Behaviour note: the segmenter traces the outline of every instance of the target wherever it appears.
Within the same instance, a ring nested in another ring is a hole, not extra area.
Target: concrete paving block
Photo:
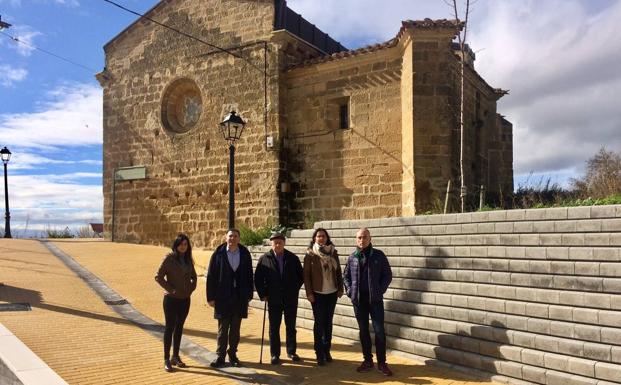
[[[584,293],[571,291],[564,291],[560,293],[560,302],[565,305],[580,306],[585,306],[585,302]]]
[[[618,311],[600,310],[598,311],[599,319],[599,324],[603,326],[603,325],[621,328],[621,312]]]
[[[540,244],[540,238],[539,234],[520,234],[519,237],[519,244],[522,246],[539,246]]]
[[[534,230],[534,222],[514,222],[513,231],[516,233],[532,233]]]
[[[594,309],[582,308],[574,308],[572,314],[572,320],[575,322],[580,323],[597,324],[599,317],[599,310]]]
[[[543,335],[535,335],[535,348],[542,351],[547,352],[558,353],[559,349],[559,344],[560,338],[551,336]]]
[[[514,299],[516,296],[516,288],[509,286],[498,286],[496,289],[496,295],[501,298],[510,299]]]
[[[577,340],[571,339],[560,339],[559,342],[559,353],[571,356],[580,357],[584,356],[584,341]],[[566,337],[571,337],[570,335]]]
[[[522,371],[522,376],[523,380],[531,382],[531,383],[544,384],[546,383],[546,370],[542,368],[538,367],[527,366],[523,366]]]
[[[578,260],[591,261],[593,260],[593,256],[594,250],[592,247],[570,247],[569,250],[569,259],[572,260]]]
[[[563,355],[552,353],[544,353],[544,364],[546,368],[563,372],[567,372],[569,364],[568,361],[568,357]]]
[[[589,220],[580,220],[576,221],[576,231],[583,232],[598,232],[602,231],[603,227],[607,220],[595,219]]]
[[[562,246],[562,234],[540,234],[540,240],[541,246]]]
[[[520,244],[520,235],[518,234],[501,234],[501,238],[500,240],[502,245],[511,246],[519,246]]]
[[[552,272],[552,264],[548,261],[529,261],[529,269],[531,273],[543,274],[547,274]]]
[[[601,342],[603,343],[614,344],[618,344],[621,339],[621,329],[605,327],[601,327]]]
[[[549,208],[545,209],[545,211],[546,219],[557,220],[566,220],[568,217],[568,208],[566,207],[561,207],[557,208]]]
[[[572,221],[564,220],[562,221],[555,221],[553,222],[554,230],[552,231],[559,233],[572,233],[577,231],[577,228],[576,221]]]
[[[512,331],[513,341],[515,345],[529,348],[536,349],[536,339],[534,334],[522,331]]]
[[[597,261],[621,261],[620,251],[619,248],[592,248],[594,254],[593,258]]]
[[[575,338],[577,338],[588,341],[599,342],[601,341],[601,329],[599,326],[587,325],[582,325],[578,324],[574,326],[574,330]]]
[[[571,320],[572,316],[573,308],[567,306],[549,305],[549,317],[553,319],[562,320]]]
[[[619,381],[621,378],[621,366],[616,364],[601,362],[597,362],[595,365],[595,377],[602,380],[613,381]]]
[[[584,246],[585,244],[585,234],[579,233],[575,234],[562,234],[562,241],[563,245],[570,246]]]
[[[585,245],[592,246],[607,246],[611,245],[614,246],[615,244],[611,242],[612,236],[610,233],[587,233],[584,235],[585,239]]]
[[[569,248],[567,247],[546,247],[546,259],[549,260],[568,260],[569,258]]]
[[[527,220],[542,220],[546,219],[546,214],[544,209],[526,209],[524,219]]]
[[[591,216],[591,212],[590,207],[569,207],[568,210],[568,219],[589,219]]]
[[[511,246],[505,248],[506,258],[513,259],[525,259],[526,257],[525,251],[526,249],[525,247],[521,247],[517,246],[518,247],[511,247]]]
[[[591,209],[591,218],[615,218],[616,216],[616,207],[614,206],[592,206]]]
[[[611,350],[611,360],[612,362],[617,364],[621,364],[621,347],[619,346],[613,346]]]
[[[608,293],[621,293],[621,278],[603,278],[603,291],[604,291]]]
[[[544,352],[536,350],[530,349],[522,349],[521,353],[521,357],[520,361],[525,364],[530,365],[542,367],[544,366]]]
[[[533,232],[540,233],[551,233],[555,232],[555,223],[552,221],[542,221],[538,222],[533,222]]]
[[[526,260],[519,260],[511,259],[509,263],[509,270],[512,272],[517,272],[526,273],[530,271],[530,261]]]
[[[600,269],[599,267],[598,273],[604,276],[613,277],[621,277],[621,262],[603,262],[599,264]]]
[[[522,316],[514,315],[507,315],[507,322],[506,326],[508,329],[524,331],[528,331],[528,318]]]
[[[524,301],[528,301],[535,302],[537,297],[537,293],[536,289],[534,289],[526,287],[519,287],[517,288],[516,289],[516,299],[519,300]]]
[[[526,315],[530,317],[544,318],[548,318],[549,314],[549,305],[545,304],[533,303],[527,303],[526,306]]]
[[[579,275],[600,276],[600,262],[580,262],[576,261],[575,264],[575,274]]]
[[[539,319],[533,318],[529,318],[527,322],[527,330],[530,332],[547,335],[551,334],[550,333],[550,321],[548,320]]]
[[[525,257],[531,259],[536,259],[545,260],[547,257],[547,252],[545,247],[526,247],[525,252]]]

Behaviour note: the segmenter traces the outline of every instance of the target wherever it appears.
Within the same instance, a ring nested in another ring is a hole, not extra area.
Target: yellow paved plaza
[[[214,370],[186,357],[187,368],[171,373],[164,372],[161,341],[116,313],[79,277],[38,240],[0,239],[0,303],[15,302],[30,302],[32,312],[0,312],[0,322],[70,384],[228,384],[253,382],[252,377],[236,379],[224,372]],[[242,321],[241,340],[238,355],[246,367],[282,383],[297,384],[478,384],[489,383],[456,371],[430,366],[395,355],[389,355],[388,363],[396,374],[388,379],[376,371],[361,374],[354,371],[362,358],[358,345],[339,339],[333,341],[334,362],[318,368],[313,361],[312,332],[298,328],[298,352],[304,361],[295,365],[285,358],[280,366],[270,366],[267,338],[264,349],[263,364],[258,364],[261,338],[262,312],[251,308],[249,318]],[[167,249],[162,247],[115,243],[99,240],[60,240],[53,243],[130,302],[135,309],[159,323],[163,323],[162,290],[152,278]],[[201,279],[192,299],[192,304],[183,335],[212,352],[215,351],[217,324],[212,310],[205,302],[205,282]],[[198,274],[203,275],[208,252],[195,250]]]

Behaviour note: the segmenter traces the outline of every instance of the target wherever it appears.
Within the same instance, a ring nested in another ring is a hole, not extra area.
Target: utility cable
[[[193,40],[199,42],[215,49],[218,51],[228,54],[232,56],[243,60],[252,67],[263,73],[265,71],[252,63],[246,58],[240,55],[235,53],[228,49],[220,47],[216,45],[178,29],[158,21],[145,15],[138,12],[132,10],[126,7],[111,0],[102,0],[108,3],[121,9],[127,12],[149,21],[155,24]]]
[[[17,43],[28,47],[54,57],[61,60],[88,71],[92,73],[99,72],[96,70],[91,68],[64,57],[47,50],[41,48],[31,44],[19,39],[19,38],[2,31],[0,31],[0,34],[4,35],[12,40]]]

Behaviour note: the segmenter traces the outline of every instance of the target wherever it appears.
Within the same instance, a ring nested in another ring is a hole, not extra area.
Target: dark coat
[[[371,246],[363,251],[368,259],[368,267],[369,299],[371,303],[380,302],[383,300],[383,295],[387,290],[392,279],[392,273],[390,265],[386,256],[381,250],[372,248]],[[359,261],[354,252],[348,258],[344,273],[344,282],[347,296],[351,299],[353,303],[358,303],[359,293],[360,271]],[[369,254],[369,250],[373,251]]]
[[[260,298],[268,297],[268,301],[270,305],[286,304],[289,305],[297,305],[299,292],[303,282],[303,271],[301,263],[299,259],[296,255],[285,249],[284,254],[284,261],[283,274],[281,275],[274,252],[271,250],[260,257],[257,264],[254,277],[255,287]]]
[[[218,319],[230,317],[232,313],[233,295],[233,281],[235,273],[229,264],[226,249],[228,244],[224,243],[217,248],[212,255],[209,264],[206,274],[206,289],[207,301],[215,301],[214,318]],[[242,318],[246,318],[248,314],[248,302],[253,298],[253,278],[252,261],[250,253],[246,247],[239,245],[240,255],[240,263],[238,268],[240,276],[237,289],[239,293],[242,304],[242,309],[241,314]]]
[[[183,299],[189,298],[192,292],[196,289],[197,283],[197,275],[193,265],[188,261],[190,265],[190,269],[184,269],[178,259],[175,253],[171,252],[165,257],[160,266],[155,277],[155,279],[166,292],[166,295],[174,298]]]

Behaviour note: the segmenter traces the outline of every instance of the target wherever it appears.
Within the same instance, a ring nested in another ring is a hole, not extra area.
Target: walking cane
[[[261,345],[260,352],[260,358],[259,363],[262,364],[262,355],[264,342],[265,322],[266,314],[267,298],[264,302],[263,322],[262,329]]]

